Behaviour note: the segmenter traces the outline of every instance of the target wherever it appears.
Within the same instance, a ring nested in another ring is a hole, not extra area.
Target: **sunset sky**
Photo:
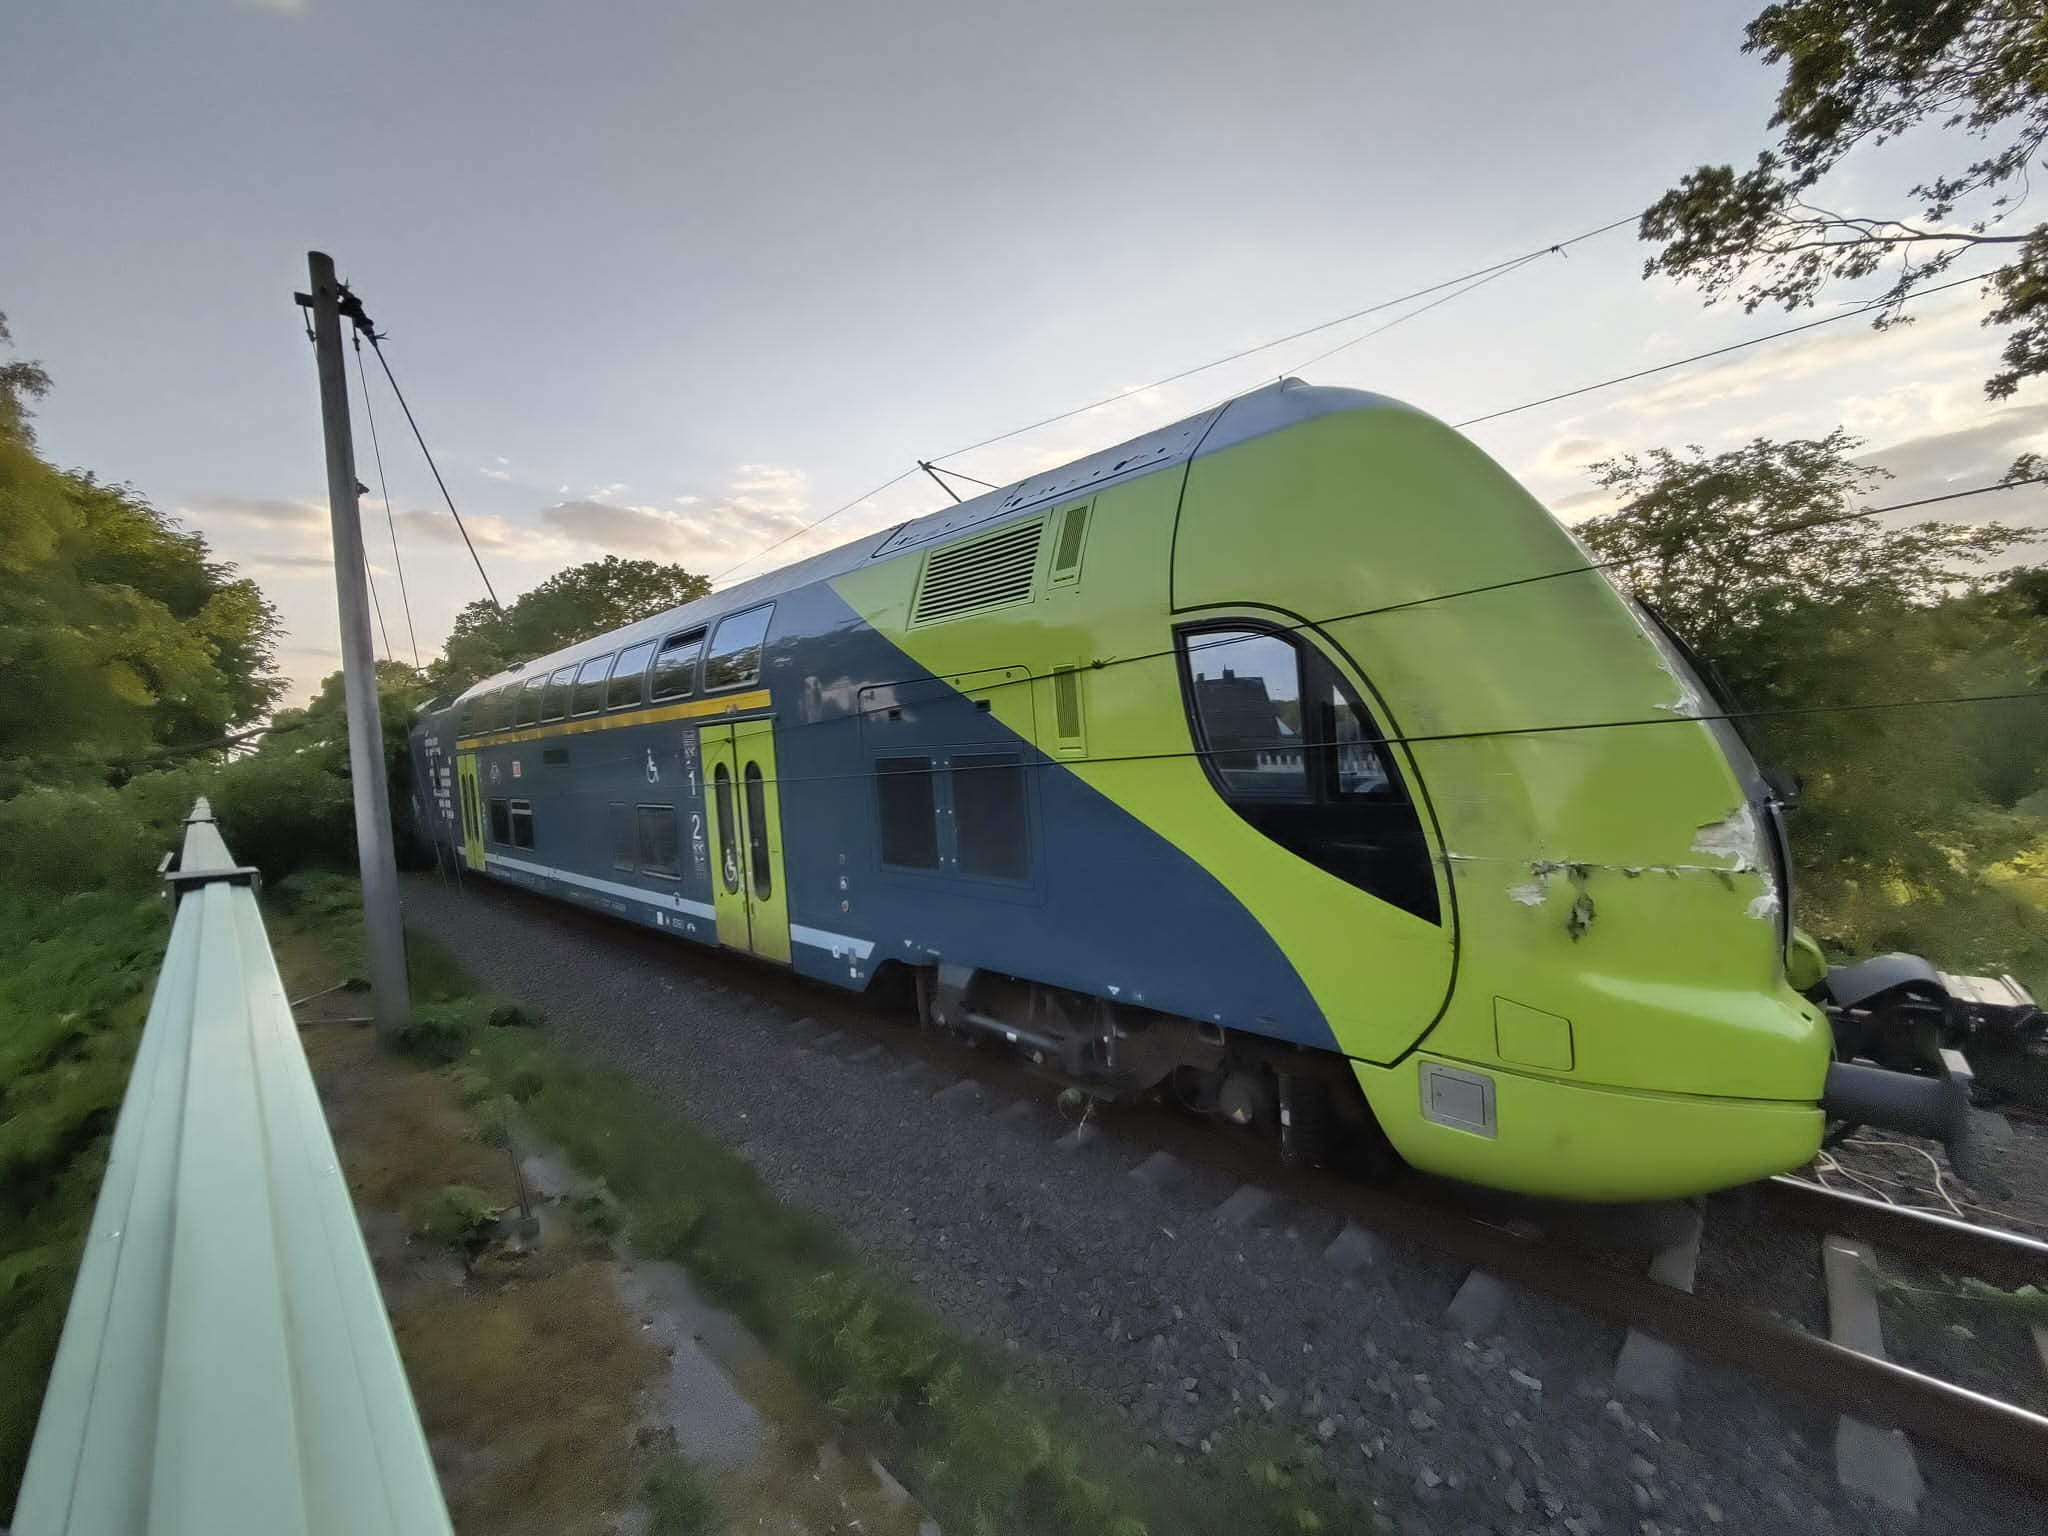
[[[328,249],[390,339],[387,350],[503,596],[602,553],[669,558],[714,575],[923,459],[1103,396],[1118,403],[947,462],[997,483],[1109,443],[1285,373],[1385,392],[1454,422],[1832,312],[1744,314],[1640,273],[1647,252],[1627,226],[1520,269],[1325,358],[1320,355],[1416,308],[1389,310],[1154,390],[1147,381],[1632,215],[1702,160],[1747,162],[1763,144],[1776,75],[1738,49],[1754,4],[1220,4],[1191,0],[997,7],[929,0],[870,7],[774,0],[745,4],[197,0],[185,5],[24,0],[0,16],[0,92],[8,125],[0,295],[19,347],[56,381],[35,422],[48,457],[135,486],[263,583],[288,622],[279,662],[301,694],[338,663],[315,375],[297,310],[307,248]],[[1852,430],[1902,499],[1994,480],[2021,450],[2048,447],[2048,395],[2038,384],[2000,405],[1982,396],[1999,344],[1972,286],[1925,301],[1912,326],[1879,335],[1860,320],[1471,428],[1473,436],[1568,521],[1602,508],[1584,466],[1618,451]],[[422,652],[482,589],[387,392],[371,389]],[[932,509],[944,496],[918,475],[775,551],[771,564]],[[1841,178],[1842,200],[1899,212],[1893,190],[1955,150],[1919,140]],[[397,651],[407,655],[368,432],[357,412],[369,544]],[[1960,504],[1952,516],[2048,524],[2039,488]]]

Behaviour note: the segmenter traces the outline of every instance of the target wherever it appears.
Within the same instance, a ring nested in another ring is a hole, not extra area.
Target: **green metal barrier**
[[[234,864],[203,799],[196,804],[170,885],[177,908],[16,1508],[14,1536],[234,1536],[448,1533],[451,1527],[382,1301],[256,903],[253,871]]]

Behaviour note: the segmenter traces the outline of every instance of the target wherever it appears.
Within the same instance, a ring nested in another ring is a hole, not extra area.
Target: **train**
[[[416,817],[440,855],[469,871],[853,990],[900,987],[924,1025],[985,1040],[1098,1099],[1160,1095],[1273,1138],[1286,1158],[1315,1164],[1350,1155],[1531,1195],[1606,1202],[1690,1196],[1802,1166],[1845,1121],[1958,1140],[1967,1125],[1968,1064],[1923,1027],[1952,980],[1914,956],[1833,969],[1796,926],[1782,802],[1681,638],[1632,598],[1512,476],[1449,426],[1392,398],[1287,379],[1105,450],[512,667],[422,709],[410,733]]]

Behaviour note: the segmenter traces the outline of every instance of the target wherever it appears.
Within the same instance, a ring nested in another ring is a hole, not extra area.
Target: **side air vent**
[[[927,626],[1002,607],[1032,601],[1045,520],[1037,518],[967,542],[934,551],[927,558],[913,606],[911,628]]]
[[[1079,579],[1083,551],[1092,503],[1082,502],[1065,507],[1058,515],[1058,533],[1050,574],[1050,582],[1054,585],[1072,584]]]
[[[1058,753],[1064,756],[1079,756],[1085,751],[1079,672],[1071,666],[1053,669],[1051,676]]]

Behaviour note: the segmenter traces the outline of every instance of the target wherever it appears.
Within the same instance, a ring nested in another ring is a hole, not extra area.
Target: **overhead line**
[[[428,464],[494,607],[504,611],[476,549],[447,488],[432,454],[404,397],[381,347],[382,337],[373,330],[366,330],[366,335]]]
[[[1522,254],[1425,287],[1182,370],[1168,376],[915,463],[913,467],[868,492],[758,550],[710,579],[714,584],[787,543],[810,532],[921,471],[936,479],[942,473],[995,489],[1001,488],[951,468],[940,469],[936,461],[959,456],[1113,404],[1132,394],[1159,388],[1284,344],[1435,293],[1443,296],[1310,360],[1319,361],[1476,289],[1533,261],[1635,221],[1634,214]]]
[[[1637,555],[1575,565],[1308,620],[1266,624],[1267,631],[1298,635],[1329,626],[1567,578],[1601,573],[1640,563],[1650,556]],[[1754,544],[1821,528],[2048,482],[2048,474],[2034,477],[1993,482],[1953,492],[1790,521],[1710,541],[1718,546]],[[1176,656],[1181,647],[1172,647],[1101,659],[1077,670],[1094,671]],[[981,692],[986,694],[1043,681],[1051,674],[1031,673],[991,684]],[[1190,653],[1208,647],[1197,641],[1185,647]],[[913,681],[899,678],[894,686]],[[792,729],[809,728],[801,723]]]
[[[1390,308],[1511,269],[1537,257],[1556,252],[1637,221],[1638,215],[1632,214],[1565,239],[1368,306],[1172,373],[1162,378],[988,437],[960,448],[932,456],[934,462],[959,456],[1116,403],[1138,392],[1160,388],[1213,369]]]
[[[1462,297],[1500,278],[1512,273],[1550,253],[1546,251],[1531,254],[1476,279],[1467,285],[1445,294],[1425,304],[1284,370],[1283,376],[1295,374],[1390,330],[1441,305]]]
[[[384,505],[394,558],[394,567],[400,588],[403,608],[416,671],[423,671],[395,527],[395,520],[390,499],[365,371],[361,359],[361,340],[359,334],[352,337],[366,417],[373,443],[373,453],[379,477],[379,489]],[[387,639],[387,652],[391,648]]]
[[[775,540],[710,578],[712,585],[788,543],[807,534],[919,473],[919,466],[914,465],[879,485],[816,519]]]
[[[1453,429],[1462,429],[1603,389],[1716,358],[1762,344],[1894,307],[1893,300],[1875,300],[1858,307],[1702,352],[1451,423]],[[1989,273],[1955,280],[1921,290],[1897,302],[1906,303],[1948,290],[1985,280]]]

